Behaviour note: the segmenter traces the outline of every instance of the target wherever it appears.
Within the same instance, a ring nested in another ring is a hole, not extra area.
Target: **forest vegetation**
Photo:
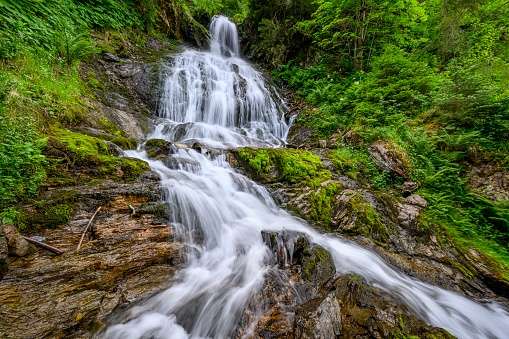
[[[104,35],[141,43],[150,35],[175,43],[185,40],[186,27],[194,20],[206,26],[214,14],[226,14],[240,24],[244,35],[255,35],[251,49],[282,84],[297,93],[310,108],[300,115],[296,123],[313,127],[317,138],[328,140],[334,133],[351,131],[360,137],[360,144],[337,143],[333,160],[353,178],[365,175],[371,186],[379,190],[388,190],[404,181],[377,170],[366,149],[377,140],[389,141],[409,158],[410,179],[419,183],[418,193],[428,200],[429,206],[421,220],[423,225],[440,229],[443,237],[464,248],[474,247],[495,259],[507,271],[509,267],[509,201],[496,198],[489,199],[481,193],[468,189],[468,173],[475,166],[492,162],[501,171],[509,170],[509,0],[398,0],[390,1],[356,0],[89,0],[0,0],[0,211],[6,219],[16,220],[16,204],[25,199],[34,198],[51,164],[41,152],[53,128],[62,128],[79,119],[83,105],[80,97],[91,94],[80,73],[80,64],[96,53],[108,52],[108,46],[100,42]],[[187,21],[181,19],[183,12],[189,13]]]

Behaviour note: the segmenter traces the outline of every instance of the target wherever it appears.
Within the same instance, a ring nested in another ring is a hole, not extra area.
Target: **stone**
[[[404,182],[401,187],[402,193],[403,196],[406,197],[417,191],[417,190],[419,186],[417,182]]]
[[[201,143],[197,142],[195,142],[192,146],[191,148],[195,150],[200,153],[201,153],[203,146]]]
[[[319,147],[323,149],[325,149],[327,146],[327,141],[325,140],[319,140]]]
[[[479,194],[484,196],[492,202],[497,202],[509,199],[509,171],[500,169],[495,163],[489,163],[473,167],[469,174],[469,188]]]
[[[409,230],[415,230],[419,223],[419,217],[421,209],[415,206],[406,204],[398,204],[398,220],[401,226]]]
[[[107,53],[103,53],[103,58],[105,61],[114,62],[120,62],[120,60],[118,56],[112,53],[108,52]]]
[[[30,245],[17,230],[12,223],[8,223],[4,225],[5,234],[7,238],[8,244],[9,254],[15,256],[22,257],[28,254],[30,250]]]
[[[145,149],[149,158],[160,160],[164,158],[168,155],[172,153],[172,143],[162,139],[149,139],[145,144]]]
[[[8,259],[8,242],[6,237],[2,220],[0,220],[0,281],[2,280],[5,274],[7,269]]]
[[[405,179],[409,177],[409,171],[410,171],[406,154],[403,150],[399,149],[390,143],[382,140],[371,145],[367,150],[376,167],[383,172],[387,172],[393,176],[399,176]]]
[[[331,293],[328,295],[321,298],[314,299],[302,305],[297,306],[294,327],[294,337],[297,338],[307,339],[336,338],[342,334],[341,308],[335,293]]]
[[[343,139],[345,142],[354,146],[359,146],[362,142],[362,141],[361,137],[352,130],[350,130],[344,134]]]
[[[417,194],[413,194],[405,199],[408,203],[415,205],[419,205],[420,206],[425,207],[429,204],[428,203],[424,198]]]
[[[338,133],[336,133],[332,135],[327,143],[327,148],[335,148],[337,142],[341,137],[342,136]]]

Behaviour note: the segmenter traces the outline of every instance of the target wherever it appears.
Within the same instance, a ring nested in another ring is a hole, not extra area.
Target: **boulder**
[[[342,333],[341,308],[335,293],[330,293],[324,297],[316,298],[301,306],[297,306],[294,325],[294,338],[310,339],[333,338],[339,337]]]
[[[3,223],[0,219],[0,282],[5,274],[5,273],[7,269],[8,259],[8,244],[4,229]]]
[[[417,182],[404,182],[401,187],[402,193],[403,196],[406,197],[417,191],[417,190],[419,186]]]
[[[350,130],[344,134],[343,139],[345,142],[354,146],[359,146],[362,142],[362,138],[352,130]]]
[[[383,141],[380,141],[373,144],[368,148],[368,152],[375,165],[380,171],[388,173],[393,176],[399,176],[405,179],[409,177],[409,172],[410,170],[406,154],[404,151],[398,148],[391,143]]]
[[[411,204],[420,206],[425,207],[429,204],[428,203],[424,198],[417,194],[413,194],[405,199],[407,202]]]
[[[162,139],[149,139],[145,144],[145,149],[149,158],[160,160],[173,153],[172,143]]]
[[[497,202],[509,199],[509,171],[500,169],[495,163],[489,163],[473,167],[469,174],[469,188],[477,193],[482,195],[493,202]]]
[[[7,238],[8,244],[9,254],[15,256],[22,257],[28,254],[30,250],[31,246],[23,237],[14,226],[11,222],[4,225],[5,234]]]

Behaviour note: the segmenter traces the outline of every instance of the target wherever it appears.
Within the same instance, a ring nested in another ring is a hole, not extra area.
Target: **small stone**
[[[30,249],[30,244],[25,240],[12,223],[9,223],[4,225],[5,234],[7,238],[8,244],[9,254],[15,256],[21,257],[27,255]]]
[[[114,62],[120,62],[120,60],[117,55],[113,54],[114,53],[106,52],[108,53],[103,53],[103,58],[105,61]]]
[[[376,167],[383,172],[387,172],[393,176],[399,176],[403,178],[408,178],[410,169],[406,157],[406,155],[402,149],[399,149],[389,142],[379,141],[371,145],[367,150]]]
[[[325,140],[319,140],[319,147],[323,149],[325,149],[327,146],[327,141]]]
[[[201,153],[203,145],[201,143],[197,142],[195,142],[192,146],[191,148],[195,150],[200,153]]]
[[[418,183],[416,182],[404,182],[401,188],[403,196],[406,197],[417,191],[418,187]]]
[[[428,204],[426,200],[424,198],[417,194],[413,194],[405,199],[408,203],[415,205],[420,205],[418,206],[426,207]]]

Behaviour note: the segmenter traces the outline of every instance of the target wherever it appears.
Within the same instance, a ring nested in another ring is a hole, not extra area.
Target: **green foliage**
[[[91,55],[100,51],[89,41],[84,38],[88,35],[83,33],[72,36],[69,31],[65,30],[64,34],[62,36],[63,40],[57,48],[58,53],[60,57],[64,59],[66,63],[69,68],[76,62],[81,60]]]
[[[41,137],[36,131],[34,118],[30,116],[24,116],[11,113],[5,106],[5,101],[0,99],[0,208],[16,202],[26,197],[33,196],[37,191],[39,184],[45,176],[45,157],[40,153],[45,144],[47,139]],[[6,95],[4,92],[3,96],[5,99]],[[6,86],[5,82],[1,85]]]
[[[372,121],[377,124],[383,124],[387,122],[396,120],[402,116],[412,116],[419,112],[419,108],[424,109],[429,107],[431,102],[430,94],[436,86],[436,76],[431,68],[426,63],[412,60],[410,55],[406,55],[393,45],[388,45],[383,53],[372,62],[372,70],[356,88],[355,117],[365,122]]]

